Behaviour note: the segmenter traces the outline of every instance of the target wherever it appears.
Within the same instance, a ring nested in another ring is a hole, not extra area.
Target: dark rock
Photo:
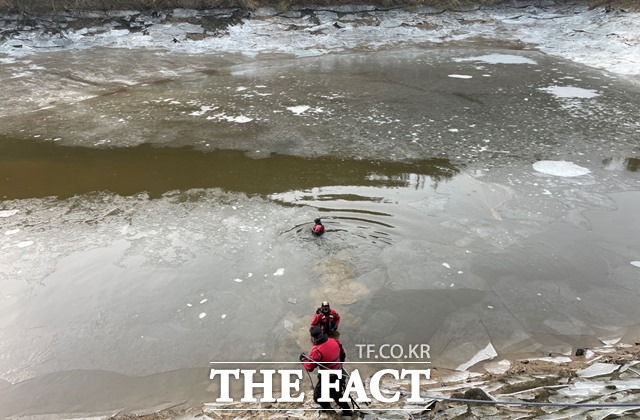
[[[584,356],[585,354],[586,349],[581,348],[577,348],[575,352],[575,356]]]
[[[464,392],[464,399],[477,400],[492,401],[493,399],[487,395],[485,391],[479,388],[472,388]]]

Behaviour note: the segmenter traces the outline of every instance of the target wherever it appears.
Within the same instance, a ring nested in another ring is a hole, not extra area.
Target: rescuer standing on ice
[[[333,338],[339,338],[338,328],[340,321],[340,315],[335,310],[331,308],[329,302],[323,301],[320,307],[317,309],[313,319],[311,322],[310,327],[312,328],[317,326],[321,328],[322,332],[326,335]]]

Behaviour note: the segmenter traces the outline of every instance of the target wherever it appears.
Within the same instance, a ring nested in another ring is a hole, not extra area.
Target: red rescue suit
[[[306,370],[310,372],[319,367],[319,369],[340,370],[342,369],[342,362],[345,356],[340,341],[332,338],[328,338],[325,336],[321,336],[322,338],[310,349],[309,359],[303,363]],[[317,363],[322,364],[320,367]]]
[[[337,330],[340,322],[340,315],[333,309],[329,309],[331,310],[327,313],[321,311],[317,311],[309,327],[319,326],[322,330],[324,334],[329,335],[335,330]]]
[[[319,370],[342,370],[342,362],[346,361],[346,355],[339,340],[328,338],[325,334],[320,334],[310,352],[309,358],[303,361],[303,365],[307,371],[312,372],[317,366]],[[348,403],[340,401],[343,397],[344,377],[341,382],[340,390],[331,388],[329,392],[330,396],[342,409],[343,414],[348,416],[353,415]],[[314,389],[314,401],[318,403],[323,410],[329,410],[331,406],[329,402],[320,402],[319,400],[322,394],[322,381],[318,373],[318,379]],[[338,381],[338,375],[330,375],[332,382]]]

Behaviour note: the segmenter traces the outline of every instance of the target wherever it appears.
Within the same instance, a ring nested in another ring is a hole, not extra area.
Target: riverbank
[[[558,4],[548,1],[539,3],[515,2],[489,7],[470,5],[454,10],[445,7],[417,6],[409,10],[358,4],[327,6],[293,6],[285,12],[271,6],[250,11],[241,8],[101,11],[65,10],[53,14],[31,17],[27,23],[20,14],[5,14],[0,31],[0,53],[21,56],[51,50],[100,47],[160,49],[181,53],[204,53],[256,55],[283,54],[298,57],[314,56],[353,50],[373,50],[412,46],[431,47],[450,44],[471,46],[475,43],[516,50],[536,49],[551,55],[603,70],[638,81],[640,70],[640,30],[637,25],[638,15],[636,2],[579,4]]]
[[[613,341],[609,344],[593,349],[577,349],[571,354],[505,360],[493,360],[475,367],[468,371],[455,371],[433,368],[431,380],[422,381],[421,394],[425,401],[423,405],[406,402],[411,389],[406,381],[392,383],[388,380],[381,389],[389,395],[401,391],[399,403],[385,403],[373,402],[367,406],[362,404],[355,418],[401,418],[452,419],[461,416],[471,419],[493,418],[500,419],[529,418],[558,419],[581,418],[602,419],[640,413],[637,396],[640,391],[640,344],[620,344]],[[220,419],[333,418],[341,418],[338,414],[319,414],[309,394],[303,404],[236,404],[230,405],[211,403],[198,407],[185,407],[181,405],[152,409],[134,413],[119,413],[110,418],[121,420],[130,419],[156,420],[163,419]],[[623,404],[637,404],[626,408]],[[221,411],[235,409],[239,411]]]

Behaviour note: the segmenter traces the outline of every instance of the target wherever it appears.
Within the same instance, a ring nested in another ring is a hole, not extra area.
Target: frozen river
[[[307,327],[319,302],[329,300],[342,316],[341,336],[353,361],[358,343],[429,343],[433,365],[449,368],[463,366],[482,350],[498,357],[570,351],[612,338],[635,341],[640,311],[640,119],[640,87],[624,78],[507,42],[497,46],[485,40],[472,43],[422,46],[299,57],[281,54],[250,56],[233,53],[206,54],[149,49],[95,48],[40,52],[1,60],[0,149],[0,380],[0,414],[91,412],[210,400],[208,362],[230,360],[291,361],[308,348]],[[309,230],[315,217],[323,218],[328,234],[317,240]]]

